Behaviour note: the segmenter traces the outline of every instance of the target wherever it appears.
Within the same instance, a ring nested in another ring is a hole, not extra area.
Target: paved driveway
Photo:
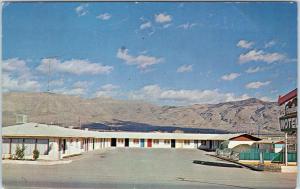
[[[296,178],[296,174],[288,174],[264,172],[257,172],[244,168],[213,166],[194,164],[192,160],[200,160],[212,162],[227,163],[206,155],[204,151],[183,149],[123,149],[108,149],[104,151],[95,151],[73,158],[73,163],[62,165],[43,166],[39,165],[13,165],[9,164],[3,165],[3,178],[6,188],[81,188],[118,188],[122,189],[129,188],[134,189],[155,188],[159,189],[168,188],[174,189],[209,188],[226,188],[230,189],[243,188],[247,189],[260,188],[295,188]]]

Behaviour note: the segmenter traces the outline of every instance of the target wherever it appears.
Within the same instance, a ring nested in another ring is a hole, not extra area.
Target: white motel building
[[[58,160],[64,157],[80,154],[87,151],[91,151],[104,148],[181,148],[192,149],[194,148],[208,150],[214,150],[219,147],[220,143],[224,141],[229,141],[228,148],[232,148],[240,144],[247,144],[251,145],[260,139],[250,135],[242,133],[240,134],[198,134],[176,133],[146,132],[103,132],[83,130],[66,128],[58,126],[34,123],[25,123],[17,125],[5,127],[2,128],[2,158],[11,158],[15,153],[17,146],[25,146],[25,159],[32,159],[33,149],[37,149],[40,153],[39,159],[52,160]]]

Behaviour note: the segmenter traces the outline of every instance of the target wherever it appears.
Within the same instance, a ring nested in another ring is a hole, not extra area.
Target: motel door
[[[129,147],[129,138],[125,138],[125,147]]]
[[[66,139],[63,139],[62,144],[62,153],[65,154],[66,148]]]
[[[148,139],[147,142],[147,147],[151,148],[152,146],[152,139]]]
[[[175,148],[176,141],[173,139],[171,141],[171,148]]]
[[[116,138],[112,138],[111,141],[111,147],[116,147]]]
[[[144,139],[141,139],[140,142],[140,147],[144,147],[144,141],[145,143]]]
[[[93,151],[95,148],[95,141],[93,137]]]

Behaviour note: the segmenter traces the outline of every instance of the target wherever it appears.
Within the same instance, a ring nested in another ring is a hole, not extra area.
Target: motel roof
[[[2,129],[2,136],[5,137],[48,137],[61,138],[65,137],[82,138],[130,138],[132,139],[137,138],[142,139],[140,138],[151,139],[171,139],[194,140],[229,140],[233,138],[247,134],[243,133],[237,134],[199,134],[177,133],[143,132],[105,132],[91,131],[75,129],[66,128],[55,125],[50,125],[35,123],[26,123],[12,126],[4,127]]]
[[[297,96],[297,88],[284,95],[283,96],[279,96],[278,100],[278,104],[281,105]]]
[[[259,141],[257,141],[254,143],[261,144],[282,144],[286,143],[282,140],[277,140],[267,139],[263,139]]]
[[[62,127],[55,125],[50,125],[35,123],[24,123],[26,124],[21,124],[12,126],[4,127],[2,129],[2,136],[23,137],[93,137],[93,132],[89,131],[70,129]]]

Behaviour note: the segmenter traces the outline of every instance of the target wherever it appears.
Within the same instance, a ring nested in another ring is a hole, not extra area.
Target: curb
[[[55,165],[64,164],[68,164],[72,162],[72,160],[56,161],[35,161],[13,160],[2,160],[2,164],[10,164],[27,165]]]
[[[219,157],[215,155],[212,155],[208,154],[206,155],[212,156],[216,158],[218,158],[229,162],[237,164],[241,166],[249,169],[255,171],[264,171],[264,170],[263,166],[262,168],[258,168],[254,166],[243,164],[239,162],[234,161],[226,158]]]

